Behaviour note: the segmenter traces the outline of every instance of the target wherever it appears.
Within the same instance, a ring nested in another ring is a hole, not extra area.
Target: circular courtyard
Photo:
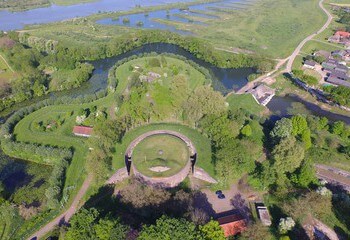
[[[185,142],[181,139],[175,136],[168,134],[156,134],[154,135],[148,136],[138,143],[133,150],[132,157],[133,164],[137,171],[145,176],[153,178],[156,177],[169,177],[174,175],[178,173],[188,164],[190,157],[190,153],[189,148]]]

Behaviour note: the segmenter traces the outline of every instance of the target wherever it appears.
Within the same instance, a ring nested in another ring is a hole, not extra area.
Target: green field
[[[132,141],[140,135],[150,131],[157,130],[170,130],[178,132],[184,135],[190,139],[193,143],[197,151],[197,160],[196,165],[202,168],[206,171],[212,176],[215,176],[215,172],[214,165],[212,161],[212,157],[211,146],[210,140],[204,136],[196,130],[186,126],[178,124],[168,123],[157,123],[139,127],[132,130],[127,133],[124,137],[121,143],[116,144],[116,153],[113,160],[113,165],[114,171],[125,166],[124,159],[125,153],[127,148]]]
[[[194,33],[194,36],[210,42],[217,48],[229,51],[233,49],[243,52],[253,52],[275,58],[284,58],[291,54],[294,49],[305,37],[318,30],[326,20],[326,16],[318,6],[318,1],[314,0],[261,0],[263,1],[251,2],[244,4],[235,4],[225,5],[225,3],[220,3],[226,10],[218,9],[211,9],[203,12],[219,17],[217,18],[205,18],[191,17],[192,20],[199,20],[206,24],[202,25],[177,22],[165,19],[157,20],[163,23],[176,26],[179,30],[188,30]],[[95,23],[96,20],[107,17],[116,18],[128,13],[135,12],[150,11],[156,8],[144,9],[140,8],[129,12],[95,15],[83,21],[71,21],[41,25],[41,26],[30,27],[30,34],[48,39],[52,39],[67,43],[67,46],[78,46],[90,48],[94,48],[94,43],[98,42],[101,43],[114,38],[121,37],[126,33],[132,33],[139,30],[137,29],[114,25],[100,25]]]
[[[141,141],[133,150],[132,161],[137,170],[141,173],[149,177],[169,177],[179,172],[188,163],[190,155],[189,154],[189,150],[185,142],[180,139],[176,137],[164,134],[165,135],[156,135],[150,136]],[[164,171],[156,172],[150,168],[160,167],[169,168],[168,170]]]

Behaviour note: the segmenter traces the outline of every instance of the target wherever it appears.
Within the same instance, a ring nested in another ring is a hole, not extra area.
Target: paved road
[[[67,210],[63,213],[54,219],[39,230],[27,239],[39,239],[43,237],[50,232],[57,226],[64,223],[67,223],[69,220],[73,215],[80,207],[79,203],[87,191],[91,183],[92,179],[92,175],[89,175],[85,180],[82,186],[77,194],[68,210]]]
[[[336,168],[325,165],[319,164],[315,164],[317,175],[318,177],[327,181],[331,183],[335,183],[335,184],[343,186],[345,190],[349,191],[350,193],[350,172],[349,172]]]
[[[300,52],[301,50],[307,42],[311,40],[312,38],[321,33],[326,29],[327,29],[330,24],[331,23],[333,18],[326,8],[324,8],[323,3],[324,0],[320,0],[319,5],[322,10],[326,13],[328,18],[326,22],[319,31],[316,32],[305,38],[297,47],[289,58],[286,68],[285,72],[291,72],[292,70],[292,66],[295,59]]]

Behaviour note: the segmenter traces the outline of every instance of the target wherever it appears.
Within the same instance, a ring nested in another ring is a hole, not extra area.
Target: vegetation
[[[21,102],[35,97],[39,97],[54,91],[69,89],[80,86],[89,79],[93,70],[93,65],[86,63],[81,63],[75,60],[66,53],[58,53],[53,50],[58,43],[54,41],[46,41],[42,39],[34,37],[28,37],[26,45],[19,42],[22,41],[16,32],[12,32],[6,35],[0,35],[0,54],[6,58],[11,69],[4,69],[2,74],[7,78],[2,83],[4,87],[1,94],[2,98],[0,102],[0,111],[11,106],[15,103]],[[29,48],[27,44],[42,47]],[[9,74],[11,70],[16,72]],[[2,62],[4,60],[0,58]]]
[[[314,163],[325,163],[348,170],[350,157],[350,129],[342,122],[329,123],[327,119],[297,114],[274,122],[261,115],[263,110],[249,95],[231,95],[226,98],[212,88],[210,72],[191,61],[175,55],[153,53],[140,56],[132,56],[119,62],[109,70],[108,87],[100,92],[75,98],[49,99],[14,113],[2,127],[1,146],[6,154],[47,165],[51,172],[35,173],[35,181],[17,189],[15,194],[4,194],[0,184],[0,231],[10,238],[25,238],[33,230],[65,208],[75,195],[87,174],[95,176],[85,200],[88,199],[83,208],[72,217],[70,226],[62,226],[52,234],[61,239],[124,239],[132,233],[140,239],[225,239],[219,223],[210,219],[213,213],[209,211],[211,205],[201,191],[193,190],[188,179],[174,189],[161,189],[144,184],[131,178],[115,186],[105,186],[106,179],[125,165],[125,152],[131,142],[146,131],[161,130],[174,130],[192,139],[198,155],[196,165],[219,181],[213,188],[227,188],[236,181],[264,194],[274,222],[269,230],[254,222],[240,238],[244,239],[302,239],[300,230],[308,218],[317,218],[332,226],[344,238],[349,236],[349,217],[341,209],[349,210],[349,195],[334,195],[316,178]],[[2,51],[20,77],[11,81],[10,92],[3,100],[4,107],[11,105],[11,101],[22,101],[51,92],[79,86],[90,77],[93,67],[82,60],[97,59],[123,53],[141,45],[158,41],[177,44],[201,59],[221,67],[255,67],[259,72],[265,72],[272,68],[272,62],[260,56],[234,55],[215,50],[212,43],[231,44],[229,30],[236,16],[230,10],[213,9],[214,13],[227,17],[225,24],[220,18],[213,20],[214,24],[223,23],[215,30],[209,25],[206,37],[209,42],[191,36],[183,37],[169,32],[128,29],[122,27],[96,27],[92,36],[82,35],[91,32],[91,18],[51,24],[33,29],[31,32],[2,36]],[[250,21],[240,20],[238,26],[257,26],[255,33],[246,32],[232,43],[249,38],[253,49],[259,52],[269,51],[272,44],[259,51],[257,45],[266,42],[274,44],[284,55],[304,32],[297,30],[305,27],[305,32],[314,30],[310,18],[322,19],[317,11],[310,14],[303,14],[304,8],[316,5],[314,1],[301,1],[296,4],[288,0],[260,2],[245,11],[237,13],[240,18],[259,5],[261,7],[262,14]],[[135,168],[150,176],[168,176],[178,172],[188,162],[189,154],[185,143],[170,136],[152,136],[139,143],[134,151]],[[72,132],[74,125],[94,127],[90,139],[74,136]],[[316,84],[314,78],[297,71],[294,74],[310,85]],[[164,174],[150,172],[151,167],[170,167]],[[44,186],[32,191],[41,179],[45,179]],[[282,14],[284,17],[277,25],[273,18]],[[40,202],[40,210],[31,205]],[[341,93],[330,90],[330,96]],[[49,25],[51,29],[49,35],[45,30]],[[71,34],[79,28],[79,35]],[[197,33],[201,36],[203,29],[199,28]],[[220,30],[222,39],[216,39]],[[266,12],[272,20],[267,22]],[[112,37],[116,29],[121,32]],[[279,36],[270,33],[278,30]],[[96,35],[109,33],[102,38]],[[269,3],[269,9],[264,4]]]
[[[349,98],[350,94],[350,89],[346,87],[341,86],[337,87],[331,86],[324,86],[323,88],[325,92],[329,93],[329,98],[335,102],[341,105],[346,106],[350,106]]]

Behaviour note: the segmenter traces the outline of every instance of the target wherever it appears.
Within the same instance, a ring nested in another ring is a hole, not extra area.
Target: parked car
[[[218,195],[222,194],[222,190],[218,190],[214,193],[216,193],[216,195]]]
[[[225,199],[225,195],[223,194],[219,194],[218,197],[220,199]]]

